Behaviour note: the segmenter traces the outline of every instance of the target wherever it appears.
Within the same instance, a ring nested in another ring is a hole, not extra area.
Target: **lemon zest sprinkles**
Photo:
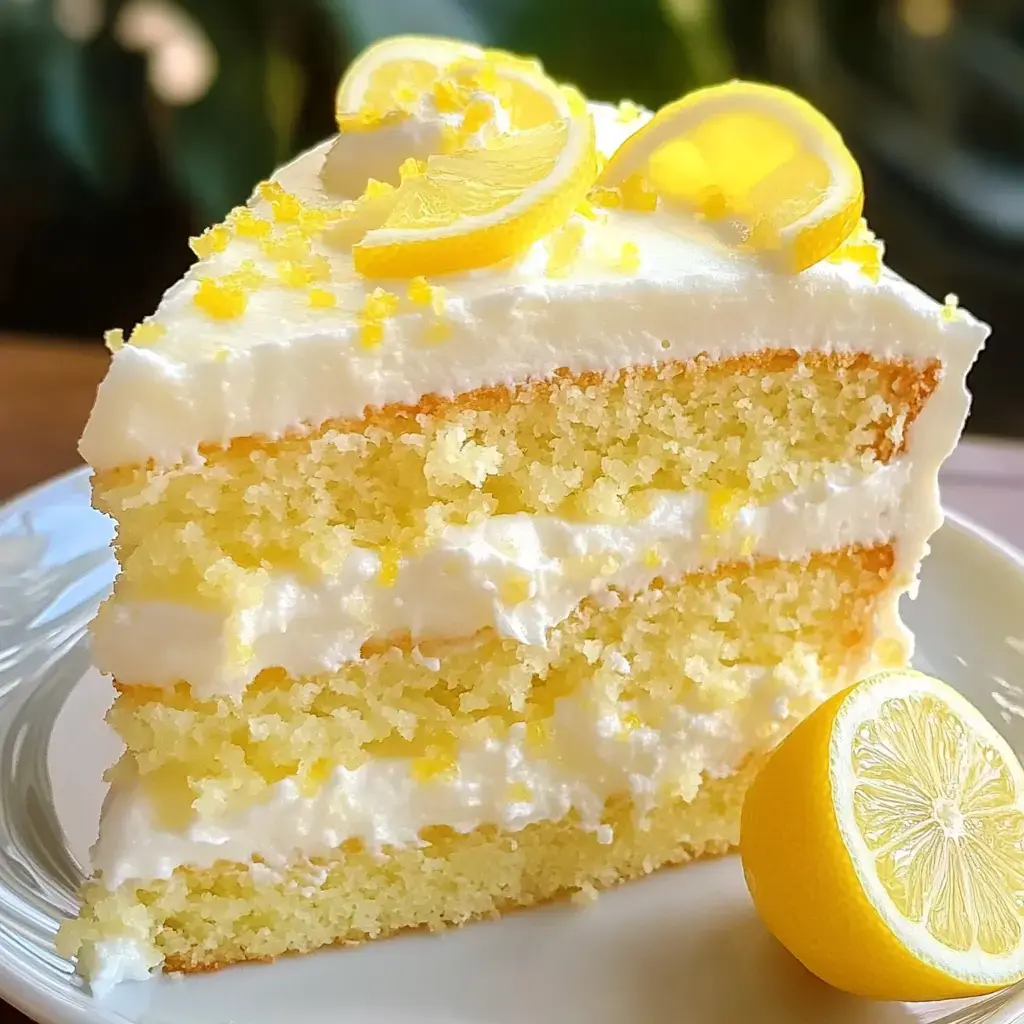
[[[337,296],[332,292],[324,288],[312,286],[307,289],[307,299],[308,303],[311,308],[327,309],[336,307],[337,301]]]
[[[271,234],[272,226],[270,222],[259,216],[252,210],[243,205],[232,210],[228,215],[225,222],[226,226],[239,238],[254,239],[263,239]]]
[[[270,206],[275,221],[282,222],[297,221],[303,208],[301,201],[294,195],[288,192],[276,181],[264,181],[258,187],[257,192]]]
[[[151,320],[146,320],[136,326],[131,333],[127,343],[141,347],[145,347],[156,342],[166,334],[166,326]]]
[[[399,297],[395,294],[387,291],[379,286],[366,296],[363,309],[359,315],[360,327],[360,345],[367,350],[378,347],[383,341],[385,321],[394,316],[398,309]]]
[[[124,347],[125,342],[122,328],[113,328],[104,332],[104,345],[111,353],[115,353]]]
[[[269,259],[276,260],[301,261],[309,255],[310,249],[310,242],[308,236],[297,226],[291,226],[279,235],[264,238],[260,243],[260,251]]]
[[[200,236],[189,238],[189,246],[199,259],[205,259],[225,250],[230,239],[230,235],[228,229],[222,225],[216,225],[206,229]]]
[[[549,255],[545,270],[546,276],[554,278],[562,278],[568,276],[582,248],[585,231],[584,225],[577,223],[568,223],[548,238],[546,244]]]
[[[616,120],[621,123],[629,123],[639,118],[644,113],[643,108],[634,102],[628,99],[624,99],[618,105],[616,116]]]
[[[631,274],[638,272],[640,265],[640,254],[638,244],[632,241],[626,241],[622,243],[617,262],[616,268],[625,273]]]
[[[226,320],[238,318],[245,312],[248,302],[247,291],[240,285],[232,283],[224,283],[218,279],[206,277],[200,279],[198,287],[193,297],[194,305],[212,318]]]

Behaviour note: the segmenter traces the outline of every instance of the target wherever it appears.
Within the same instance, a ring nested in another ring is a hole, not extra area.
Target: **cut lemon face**
[[[921,1000],[953,998],[996,990],[1024,977],[1024,771],[1009,745],[975,708],[946,684],[909,670],[883,672],[833,697],[804,721],[776,750],[753,783],[743,807],[740,842],[744,870],[754,903],[769,929],[812,972],[840,989],[880,999]]]
[[[667,205],[694,214],[719,229],[725,241],[758,255],[776,269],[796,274],[827,257],[841,245],[857,225],[864,205],[861,171],[834,126],[810,104],[782,88],[750,83],[732,82],[694,92],[666,106],[620,146],[607,163],[598,184],[613,188],[626,186],[631,180],[649,183]]]
[[[353,249],[355,269],[368,277],[401,277],[454,272],[490,265],[522,253],[534,242],[566,221],[593,184],[596,171],[594,126],[581,97],[566,90],[564,100],[567,117],[537,127],[498,136],[483,146],[428,158],[423,174],[405,180],[398,191],[394,207],[379,229],[370,231]]]

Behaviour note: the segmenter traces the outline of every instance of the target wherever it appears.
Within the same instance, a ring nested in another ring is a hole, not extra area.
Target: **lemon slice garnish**
[[[334,100],[337,118],[349,118],[364,112],[363,121],[372,121],[374,111],[382,117],[389,112],[404,109],[412,99],[428,92],[434,85],[443,69],[459,61],[484,58],[484,49],[469,43],[440,37],[412,36],[394,36],[382,40],[370,46],[353,61],[339,83]]]
[[[356,271],[371,277],[402,277],[453,272],[490,265],[522,253],[534,242],[566,221],[586,195],[596,175],[595,129],[581,97],[569,89],[559,93],[561,120],[498,136],[482,146],[428,158],[424,172],[401,183],[392,212],[378,229],[371,231],[352,249]]]
[[[539,62],[497,50],[486,50],[465,42],[437,37],[399,36],[383,40],[365,50],[351,65],[338,86],[335,99],[336,118],[341,131],[364,131],[392,123],[417,111],[422,116],[425,97],[439,114],[463,112],[483,94],[499,103],[508,116],[510,129],[529,129],[562,117],[557,84],[545,75]]]
[[[864,205],[860,169],[833,125],[809,103],[784,89],[752,83],[734,82],[695,91],[664,108],[619,147],[606,164],[599,185],[620,188],[638,179],[649,183],[666,204],[697,215],[719,229],[726,241],[756,254],[777,269],[796,274],[831,255],[856,228]]]
[[[833,697],[802,723],[773,754],[752,785],[743,807],[740,842],[744,869],[754,902],[769,929],[814,973],[840,989],[875,998],[909,1000],[953,998],[992,991],[1024,977],[1024,771],[1008,744],[978,710],[944,683],[909,670],[883,672]]]

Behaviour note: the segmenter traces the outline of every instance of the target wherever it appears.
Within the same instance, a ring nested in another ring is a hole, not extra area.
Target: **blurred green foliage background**
[[[186,234],[221,216],[277,164],[331,132],[333,89],[350,57],[378,37],[398,32],[426,32],[460,37],[540,56],[550,72],[599,98],[629,97],[654,107],[698,83],[722,79],[731,70],[714,3],[699,0],[173,0],[0,0],[0,284],[0,327],[95,335],[112,323],[129,323],[151,309],[161,291],[189,262]]]

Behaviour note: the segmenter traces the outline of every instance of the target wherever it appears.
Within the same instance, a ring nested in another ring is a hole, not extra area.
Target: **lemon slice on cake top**
[[[636,178],[648,183],[666,204],[715,225],[729,244],[738,245],[783,272],[798,273],[834,253],[858,225],[864,204],[860,169],[833,125],[809,103],[783,88],[746,82],[732,82],[695,91],[662,108],[612,155],[599,180],[605,188],[620,188]]]

